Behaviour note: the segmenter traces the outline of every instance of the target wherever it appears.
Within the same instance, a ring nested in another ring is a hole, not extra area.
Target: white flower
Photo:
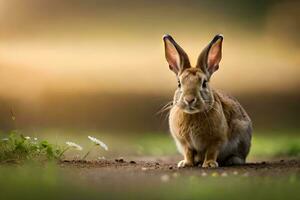
[[[6,138],[3,138],[2,141],[8,141],[10,139]]]
[[[66,143],[67,145],[76,149],[80,151],[83,149],[81,146],[75,143],[67,141]]]
[[[26,141],[27,140],[28,140],[32,139],[28,136],[25,136]]]
[[[104,149],[107,151],[108,151],[108,146],[103,142],[94,137],[88,136],[88,137],[91,141],[97,145],[99,145]]]
[[[37,141],[37,138],[35,136],[34,140]]]

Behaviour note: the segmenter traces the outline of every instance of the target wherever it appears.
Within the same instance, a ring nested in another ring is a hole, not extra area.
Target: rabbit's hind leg
[[[223,166],[230,166],[237,165],[241,165],[245,163],[245,159],[242,158],[238,156],[234,155],[231,156],[230,156],[223,162]]]

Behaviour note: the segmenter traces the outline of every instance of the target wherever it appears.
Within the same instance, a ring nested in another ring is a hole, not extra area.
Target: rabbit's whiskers
[[[173,107],[173,102],[171,101],[167,103],[163,106],[162,107],[157,113],[158,114],[160,114],[166,111],[167,110],[168,110]]]
[[[167,103],[163,106],[162,107],[156,114],[157,115],[161,115],[162,116],[165,111],[169,111],[173,106],[173,101],[171,101]],[[167,112],[165,120],[166,119],[169,117],[169,112]]]

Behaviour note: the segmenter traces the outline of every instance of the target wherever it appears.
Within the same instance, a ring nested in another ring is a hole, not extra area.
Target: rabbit
[[[184,159],[178,163],[178,168],[185,167],[199,166],[206,168],[212,168],[220,166],[240,165],[246,163],[246,158],[250,150],[252,133],[252,123],[250,118],[246,112],[236,99],[222,92],[215,90],[210,87],[210,79],[213,73],[218,70],[222,55],[222,50],[223,36],[219,33],[213,39],[203,50],[198,58],[197,63],[195,67],[191,67],[189,59],[185,52],[175,41],[170,35],[164,35],[163,38],[165,50],[165,56],[170,68],[176,75],[178,82],[178,87],[175,93],[169,115],[169,127],[171,134],[175,141],[178,151],[183,155]]]

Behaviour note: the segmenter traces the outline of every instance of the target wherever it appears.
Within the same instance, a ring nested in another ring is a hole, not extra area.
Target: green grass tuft
[[[14,132],[10,133],[8,137],[0,140],[0,163],[11,162],[17,162],[29,160],[37,160],[41,161],[50,160],[54,160],[59,159],[62,155],[62,148],[56,145],[52,144],[45,140],[39,141],[35,138],[24,137],[22,134],[18,134],[15,130]]]

